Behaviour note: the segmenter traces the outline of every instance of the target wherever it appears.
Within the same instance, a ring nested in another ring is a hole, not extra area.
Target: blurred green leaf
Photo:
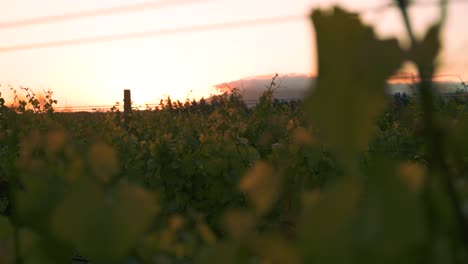
[[[417,64],[423,68],[421,69],[427,77],[431,77],[434,73],[435,66],[435,61],[439,52],[441,48],[440,34],[441,30],[441,25],[438,23],[430,27],[426,33],[423,39],[417,43],[413,50],[414,54],[414,59]]]
[[[397,173],[395,164],[383,158],[373,158],[367,172],[365,192],[363,196],[363,200],[359,208],[354,226],[356,231],[355,238],[355,252],[359,257],[357,262],[362,261],[381,263],[416,263],[423,260],[413,257],[421,254],[421,249],[424,244],[426,227],[423,212],[423,205],[418,194],[407,185]]]
[[[219,264],[217,263],[231,264],[244,263],[240,259],[239,249],[237,245],[226,243],[218,243],[218,244],[202,249],[199,254],[196,258],[194,263],[197,264]]]
[[[59,206],[53,218],[53,227],[57,236],[66,241],[70,242],[79,252],[97,263],[118,261],[127,254],[131,247],[140,239],[151,223],[157,211],[153,195],[138,187],[127,184],[122,184],[108,193],[103,192],[98,186],[91,183],[87,183],[76,186],[72,192],[67,196]]]
[[[114,149],[107,145],[102,143],[97,143],[92,145],[88,151],[88,161],[92,174],[99,180],[103,182],[107,182],[111,180],[111,178],[117,174],[119,170],[119,163]]]
[[[47,174],[39,172],[37,175],[33,174],[25,175],[22,178],[23,186],[23,190],[17,192],[17,198],[18,214],[20,222],[29,226],[37,230],[43,231],[48,230],[50,221],[51,214],[62,197],[65,189],[63,182],[63,180],[51,174]]]
[[[20,249],[20,253],[23,260],[25,264],[37,264],[60,263],[69,263],[73,255],[72,251],[66,244],[60,243],[53,239],[49,237],[43,236],[36,232],[26,228],[24,228],[19,231]]]
[[[329,145],[345,165],[353,165],[357,160],[359,152],[365,149],[375,130],[374,125],[376,118],[385,107],[385,82],[399,67],[403,61],[403,54],[396,39],[384,40],[378,40],[370,27],[363,25],[358,16],[336,7],[331,13],[323,11],[314,11],[312,17],[316,30],[318,53],[318,77],[316,85],[306,102],[313,123],[319,130],[324,143]]]
[[[13,251],[14,253],[13,236],[13,229],[7,217],[0,216],[0,263],[5,264],[11,264],[14,262],[14,258]]]
[[[449,196],[443,184],[439,180],[447,175],[439,175],[435,173],[428,178],[428,182],[426,185],[427,190],[426,191],[431,203],[431,208],[432,218],[428,220],[430,231],[432,235],[431,253],[431,257],[435,263],[457,263],[457,258],[459,263],[467,263],[459,260],[462,259],[467,259],[466,247],[463,243],[459,234],[460,230],[457,221],[455,212]]]
[[[352,253],[351,246],[353,242],[351,235],[348,231],[350,222],[353,218],[355,211],[360,199],[362,186],[356,178],[350,177],[342,179],[334,184],[324,191],[318,203],[305,209],[301,222],[300,231],[300,247],[302,251],[303,259],[303,263],[348,263]]]
[[[269,235],[252,239],[252,246],[259,257],[261,257],[264,262],[263,263],[281,264],[284,263],[293,264],[297,264],[301,263],[300,260],[297,248],[292,244],[288,241],[281,238],[273,235]]]

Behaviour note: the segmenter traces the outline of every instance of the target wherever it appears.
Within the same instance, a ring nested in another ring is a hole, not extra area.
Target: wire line
[[[144,11],[179,6],[187,5],[196,3],[206,2],[210,0],[163,0],[165,1],[149,2],[145,2],[113,7],[91,10],[67,13],[63,14],[33,18],[13,21],[0,22],[0,29],[5,29],[22,27],[33,26],[41,24],[47,24],[66,21],[77,20],[86,18],[111,15]]]
[[[365,8],[361,9],[358,13],[380,13],[389,9],[398,7],[398,4],[394,1],[390,2],[372,7]],[[440,0],[436,0],[426,1],[418,0],[420,1],[409,1],[408,6],[409,8],[416,7],[429,7],[441,4]],[[446,3],[448,4],[467,3],[468,3],[468,0],[450,0]]]
[[[42,48],[46,48],[105,42],[121,40],[174,35],[200,32],[204,32],[264,25],[278,24],[301,20],[309,17],[306,15],[292,15],[288,16],[282,16],[266,18],[210,24],[200,25],[190,27],[172,28],[141,32],[126,33],[120,34],[99,36],[75,39],[34,43],[0,47],[0,53],[28,50]],[[0,29],[2,28],[32,25],[43,23],[49,23],[86,17],[91,17],[110,14],[145,10],[145,8],[179,5],[210,0],[169,0],[160,2],[148,2],[131,5],[93,10],[80,13],[72,13],[47,17],[37,18],[13,22],[8,22],[0,23]],[[362,10],[358,13],[373,12],[380,12],[390,8],[395,7],[395,3],[390,2],[382,5]],[[412,1],[411,5],[416,6],[435,5],[440,3],[436,1]],[[448,3],[468,3],[468,0],[452,0]]]
[[[152,37],[156,37],[174,35],[191,33],[215,31],[222,30],[240,28],[255,26],[279,24],[307,19],[306,15],[293,15],[291,16],[283,16],[249,20],[237,21],[214,24],[196,25],[198,26],[175,28],[161,29],[152,31],[138,32],[110,35],[100,36],[85,38],[56,41],[44,42],[29,44],[0,47],[0,53],[35,49],[56,47],[105,42],[130,39],[138,39]]]

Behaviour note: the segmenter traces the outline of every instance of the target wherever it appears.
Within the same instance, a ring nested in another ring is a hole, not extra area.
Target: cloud
[[[276,81],[277,86],[274,93],[274,97],[281,100],[289,100],[302,99],[314,84],[316,80],[316,78],[312,76],[303,74],[288,74],[284,75],[280,75]],[[262,75],[243,78],[239,80],[227,82],[222,84],[214,85],[218,92],[222,93],[226,92],[228,93],[237,88],[246,102],[256,102],[258,99],[270,84],[274,75]],[[399,82],[389,82],[386,89],[387,94],[404,93],[412,95],[413,91],[410,85],[410,78],[405,81]],[[434,84],[436,88],[440,93],[452,93],[459,89],[463,88],[459,82],[444,80],[436,80]],[[411,74],[407,75],[404,77],[411,76]]]
[[[285,75],[281,75],[276,79],[274,89],[275,87],[274,97],[278,99],[285,100],[298,99],[303,98],[311,86],[315,82],[315,78],[311,76],[302,74],[287,74]],[[243,96],[245,101],[253,101],[258,99],[271,83],[274,75],[264,75],[258,76],[247,77],[239,80],[227,82],[222,84],[214,85],[219,93],[230,92],[234,89],[238,89]]]

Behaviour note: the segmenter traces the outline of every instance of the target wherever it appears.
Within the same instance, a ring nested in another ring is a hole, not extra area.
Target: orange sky
[[[248,76],[279,73],[316,73],[313,33],[310,22],[304,19],[275,25],[139,39],[91,44],[0,53],[0,82],[28,86],[38,91],[52,88],[61,105],[96,105],[111,104],[122,100],[123,89],[131,88],[133,101],[137,103],[155,103],[162,97],[169,95],[174,98],[199,97],[209,95],[212,85]],[[387,1],[357,0],[340,1],[316,0],[212,0],[195,4],[128,14],[123,14],[10,29],[0,29],[0,48],[15,45],[145,31],[276,16],[307,14],[314,7],[327,7],[334,3],[342,3],[354,10],[381,5]],[[133,0],[40,0],[0,1],[1,22],[123,5],[138,2]],[[445,47],[442,58],[441,72],[459,75],[468,79],[468,37],[465,26],[468,2],[450,5],[449,19],[445,33]],[[397,35],[402,39],[402,24],[398,13],[394,8],[378,14],[370,12],[364,14],[365,21],[376,26],[378,33],[383,36]],[[419,34],[431,19],[437,16],[435,7],[412,8],[413,21]]]

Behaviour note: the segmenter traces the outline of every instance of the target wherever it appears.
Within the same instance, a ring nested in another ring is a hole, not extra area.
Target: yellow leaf
[[[108,182],[111,178],[113,176],[118,173],[119,166],[116,154],[113,149],[109,146],[102,143],[98,143],[91,146],[88,153],[88,160],[91,171],[95,177],[103,182]]]
[[[205,242],[211,244],[215,243],[216,241],[217,240],[215,235],[209,226],[205,223],[201,223],[197,224],[197,229],[200,235]]]
[[[302,200],[303,204],[305,207],[309,207],[314,205],[319,201],[321,192],[319,191],[321,190],[317,189],[313,191],[304,191],[302,195]]]
[[[231,210],[226,213],[224,217],[224,225],[226,230],[232,239],[239,241],[244,239],[250,235],[251,235],[256,222],[256,218],[253,214],[246,210]]]
[[[270,209],[278,194],[280,182],[279,176],[275,173],[270,165],[263,161],[257,161],[254,165],[246,174],[242,179],[240,183],[240,190],[241,190],[247,193],[256,210],[260,214],[264,214]]]
[[[170,230],[174,231],[174,232],[179,230],[179,229],[183,227],[184,223],[184,221],[183,217],[179,215],[174,215],[176,216],[172,216],[169,220],[169,226]]]
[[[294,143],[296,144],[303,145],[309,145],[314,143],[315,141],[310,132],[306,130],[306,129],[302,127],[299,127],[294,130],[292,135]]]
[[[426,168],[422,165],[418,163],[414,162],[407,162],[400,165],[398,170],[398,174],[411,190],[416,191],[420,191],[423,185],[424,180],[426,172]]]
[[[54,155],[62,149],[65,144],[66,140],[66,135],[63,131],[57,130],[56,131],[52,131],[47,134],[47,141],[46,150],[49,156]]]

